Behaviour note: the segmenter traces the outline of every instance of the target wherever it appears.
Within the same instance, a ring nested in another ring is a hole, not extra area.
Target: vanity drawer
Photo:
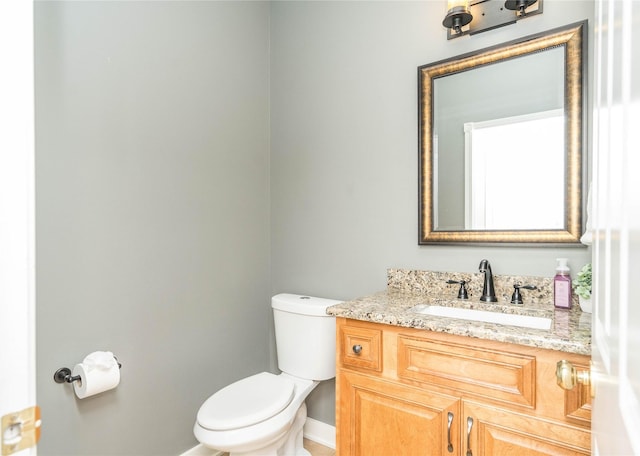
[[[382,330],[375,329],[341,325],[339,335],[339,361],[342,366],[359,368],[373,370],[379,372],[382,370]]]
[[[400,379],[417,381],[444,388],[456,390],[513,405],[517,404],[531,409],[535,408],[536,374],[536,357],[481,347],[472,347],[447,341],[425,339],[399,334],[397,340],[397,374]]]

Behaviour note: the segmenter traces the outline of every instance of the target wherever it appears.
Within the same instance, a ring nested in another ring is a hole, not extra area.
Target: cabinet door
[[[540,456],[544,455],[565,456],[590,455],[590,435],[589,431],[577,426],[549,421],[480,404],[465,401],[463,408],[463,429],[462,433],[463,453],[468,456]]]
[[[454,397],[397,384],[376,378],[340,370],[337,394],[338,398],[337,425],[339,450],[339,456],[401,456],[452,456],[460,454],[460,400]]]

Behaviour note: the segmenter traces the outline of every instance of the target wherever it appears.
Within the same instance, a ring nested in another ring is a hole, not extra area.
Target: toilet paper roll
[[[84,363],[76,364],[72,372],[73,376],[80,376],[80,380],[78,380],[73,383],[76,396],[80,399],[83,399],[112,389],[119,385],[120,377],[120,370],[117,363],[114,359],[114,365],[107,368],[103,367],[99,368]]]

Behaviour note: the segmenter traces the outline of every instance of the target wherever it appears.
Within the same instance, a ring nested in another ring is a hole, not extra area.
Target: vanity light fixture
[[[447,7],[447,13],[442,23],[447,29],[447,40],[467,35],[471,35],[503,26],[512,24],[521,19],[527,18],[542,13],[542,0],[500,0],[448,0]]]

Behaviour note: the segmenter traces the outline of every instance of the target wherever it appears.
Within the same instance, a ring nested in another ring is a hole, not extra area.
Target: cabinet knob
[[[360,354],[362,350],[362,346],[358,344],[357,345],[353,345],[352,349],[355,354]]]
[[[572,363],[566,360],[562,360],[557,363],[556,373],[557,383],[561,388],[568,390],[572,390],[576,385],[581,384],[588,386],[591,384],[591,376],[589,370],[579,371],[572,365]]]

